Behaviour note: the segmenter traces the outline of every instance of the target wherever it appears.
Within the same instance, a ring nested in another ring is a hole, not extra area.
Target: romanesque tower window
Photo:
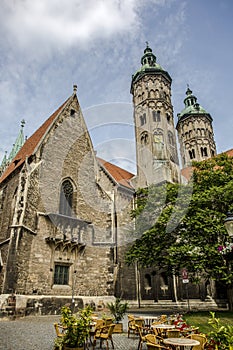
[[[201,155],[207,157],[208,155],[207,151],[207,147],[201,147]]]
[[[145,132],[141,134],[141,144],[144,145],[148,144],[148,134],[149,133]]]
[[[67,216],[71,216],[72,212],[73,196],[73,186],[70,180],[66,179],[68,180],[63,181],[62,186],[61,184],[60,200],[59,213]]]
[[[54,284],[63,285],[68,285],[69,279],[69,266],[67,265],[63,265],[55,264],[54,279]]]
[[[160,111],[154,111],[152,112],[153,116],[153,121],[156,122],[160,122],[161,120]]]
[[[195,157],[195,151],[196,150],[193,149],[189,150],[189,153],[190,159],[194,159]]]
[[[170,131],[168,131],[168,140],[170,145],[173,146],[175,145],[175,142],[173,133]]]
[[[140,118],[141,126],[145,124],[146,124],[146,113],[144,113],[144,114],[140,116]]]

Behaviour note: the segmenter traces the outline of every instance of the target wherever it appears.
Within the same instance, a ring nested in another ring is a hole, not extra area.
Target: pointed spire
[[[25,141],[23,130],[25,124],[25,120],[23,119],[22,118],[21,124],[21,128],[14,144],[8,158],[8,161],[11,162],[12,160],[16,155],[23,145]]]
[[[77,85],[75,83],[73,86],[73,94],[76,94],[77,92]]]

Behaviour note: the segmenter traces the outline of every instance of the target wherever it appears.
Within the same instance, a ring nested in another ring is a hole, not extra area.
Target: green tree
[[[137,238],[132,246],[126,254],[126,261],[129,265],[136,260],[142,266],[157,266],[166,270],[168,274],[179,274],[181,269],[185,267],[189,272],[189,277],[192,282],[198,282],[200,278],[205,278],[207,282],[210,278],[223,282],[227,289],[229,308],[233,310],[233,253],[231,249],[230,238],[224,226],[224,220],[227,212],[233,210],[233,158],[222,154],[206,161],[193,163],[193,169],[192,181],[185,185],[171,184],[154,185],[146,189],[140,189],[137,194],[136,209],[132,212],[132,216],[135,220],[135,230],[134,234]]]

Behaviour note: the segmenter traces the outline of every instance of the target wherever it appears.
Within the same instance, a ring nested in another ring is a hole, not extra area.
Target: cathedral
[[[164,182],[183,182],[182,171],[189,167],[193,160],[200,161],[216,155],[216,149],[212,125],[212,117],[199,103],[188,86],[184,103],[184,108],[178,115],[178,120],[175,126],[171,96],[171,76],[157,62],[151,48],[147,45],[141,60],[141,66],[132,77],[130,92],[133,100],[137,167],[137,173],[134,174],[100,158],[96,154],[78,101],[76,84],[71,95],[26,141],[23,132],[24,120],[21,124],[21,129],[9,156],[4,155],[0,168],[0,310],[5,310],[10,307],[8,301],[14,299],[14,308],[27,314],[37,312],[44,314],[58,312],[59,307],[69,300],[81,305],[92,303],[99,309],[109,300],[117,296],[129,301],[133,305],[175,305],[179,306],[187,296],[181,279],[168,277],[165,272],[150,268],[143,269],[136,265],[128,267],[124,261],[124,253],[133,240],[133,223],[130,214],[135,205],[135,193],[137,189]],[[213,290],[210,294],[204,285],[188,285],[189,297],[196,304],[204,305],[207,301],[216,305],[214,300],[224,298]],[[176,137],[176,131],[178,136],[181,163],[180,167]]]

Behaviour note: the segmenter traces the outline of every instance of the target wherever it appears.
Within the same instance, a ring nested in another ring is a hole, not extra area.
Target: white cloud
[[[139,2],[136,0],[90,0],[86,1],[80,0],[69,0],[69,3],[65,0],[49,0],[23,0],[13,1],[5,0],[2,17],[6,28],[17,41],[18,45],[26,47],[31,44],[49,43],[56,46],[58,42],[65,47],[75,43],[76,41],[81,42],[89,41],[102,37],[108,37],[116,33],[120,33],[125,31],[136,30],[135,25],[138,23],[137,6]]]

